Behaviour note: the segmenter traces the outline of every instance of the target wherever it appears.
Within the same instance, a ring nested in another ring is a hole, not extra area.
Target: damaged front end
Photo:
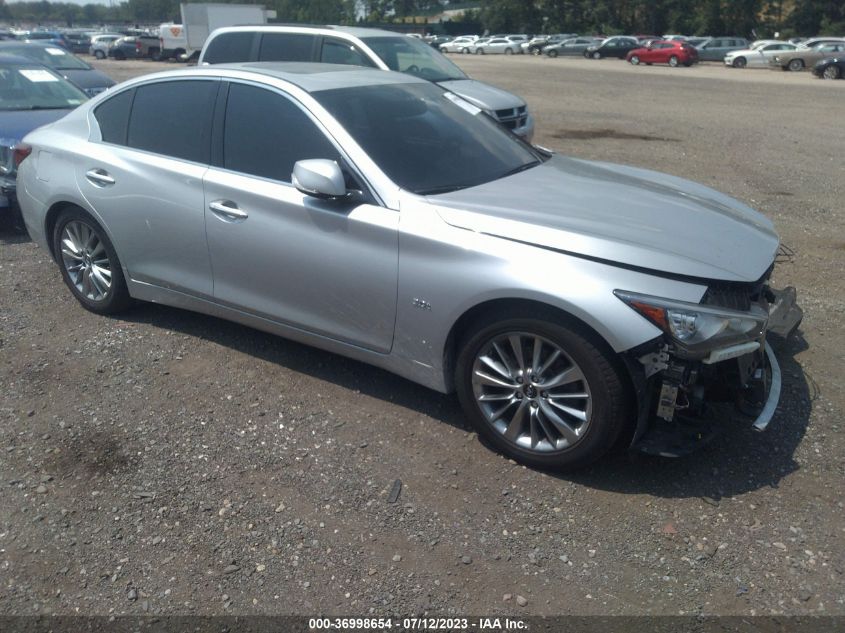
[[[675,457],[690,453],[714,437],[721,425],[744,422],[759,431],[765,430],[775,411],[780,395],[780,368],[766,336],[770,333],[786,338],[799,326],[803,314],[796,302],[795,288],[775,290],[767,285],[770,271],[760,280],[750,284],[713,282],[698,305],[624,291],[616,291],[616,296],[663,331],[663,336],[628,353],[626,360],[634,381],[639,403],[638,422],[631,448],[650,454]]]

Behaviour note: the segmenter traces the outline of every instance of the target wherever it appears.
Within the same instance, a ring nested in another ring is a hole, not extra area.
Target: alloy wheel
[[[61,255],[63,264],[72,284],[80,294],[92,301],[102,301],[107,297],[112,285],[112,266],[103,242],[96,230],[82,221],[72,220],[65,225],[61,238]]]
[[[528,332],[508,332],[497,336],[482,346],[474,361],[472,371],[472,387],[475,400],[487,423],[508,441],[523,449],[544,453],[570,448],[582,440],[592,421],[592,403],[590,387],[582,370],[562,348],[548,339]]]

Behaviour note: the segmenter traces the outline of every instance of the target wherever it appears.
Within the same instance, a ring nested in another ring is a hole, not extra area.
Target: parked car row
[[[770,68],[794,71],[810,69],[819,77],[834,79],[843,75],[840,61],[845,54],[845,38],[821,37],[793,41],[759,40],[752,43],[741,37],[703,37],[689,38],[681,35],[649,36],[615,36],[603,38],[565,34],[531,37],[520,35],[508,35],[480,38],[469,34],[438,45],[443,53],[484,54],[513,54],[518,52],[545,55],[551,58],[562,56],[582,56],[593,59],[613,58],[624,59],[635,65],[666,64],[670,66],[690,66],[700,61],[720,61],[731,68]]]

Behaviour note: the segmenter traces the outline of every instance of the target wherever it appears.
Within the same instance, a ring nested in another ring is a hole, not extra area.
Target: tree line
[[[612,34],[623,33],[658,34],[669,33],[752,36],[768,36],[778,32],[782,36],[828,34],[845,36],[845,0],[480,0],[474,4],[445,0],[264,0],[254,0],[277,12],[277,21],[288,22],[351,24],[405,21],[414,16],[430,16],[443,9],[472,6],[453,24],[429,24],[430,30],[541,33],[567,32]],[[65,24],[154,23],[179,20],[179,0],[127,0],[112,6],[38,0],[11,2],[0,0],[0,21]]]

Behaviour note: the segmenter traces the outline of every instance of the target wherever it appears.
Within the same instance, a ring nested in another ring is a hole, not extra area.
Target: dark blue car
[[[108,76],[92,67],[66,50],[55,45],[36,42],[4,41],[0,43],[0,55],[14,55],[31,59],[54,70],[83,90],[91,97],[116,84]]]
[[[16,215],[15,180],[16,170],[15,147],[28,132],[57,120],[85,101],[88,97],[85,93],[53,70],[29,59],[21,57],[0,55],[0,223],[5,224]]]

